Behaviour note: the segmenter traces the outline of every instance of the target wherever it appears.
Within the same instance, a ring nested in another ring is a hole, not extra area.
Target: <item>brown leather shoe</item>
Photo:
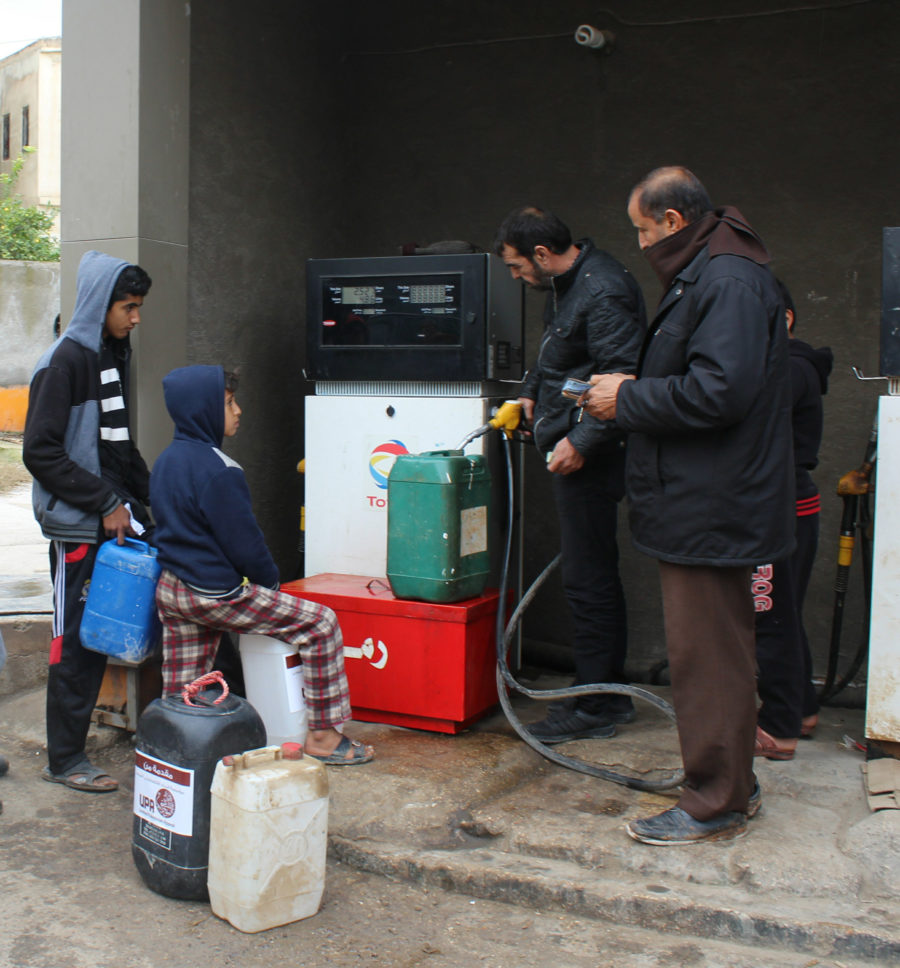
[[[777,739],[757,726],[754,752],[754,756],[762,756],[771,760],[791,760],[794,756],[797,743],[797,739]]]

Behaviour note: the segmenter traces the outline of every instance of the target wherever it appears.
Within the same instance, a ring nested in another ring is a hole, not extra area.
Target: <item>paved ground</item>
[[[323,945],[320,924],[339,932],[338,907],[357,895],[397,897],[388,921],[350,918],[356,939],[333,964],[418,964],[411,954],[357,958],[358,944],[383,945],[415,934],[421,918],[436,918],[422,937],[451,960],[428,960],[433,966],[473,964],[461,954],[447,955],[447,930],[461,898],[449,901],[446,891],[479,902],[503,902],[474,935],[489,939],[484,957],[496,965],[682,964],[687,965],[801,965],[900,964],[900,812],[869,813],[860,774],[863,755],[842,745],[844,735],[861,736],[861,711],[828,710],[814,740],[791,763],[758,763],[764,805],[746,837],[730,843],[661,849],[633,843],[623,831],[625,820],[667,806],[670,797],[636,792],[551,765],[519,741],[501,715],[455,737],[370,724],[353,724],[352,731],[377,747],[377,761],[362,768],[330,770],[331,794],[329,886],[323,910],[316,918],[264,934],[252,949],[271,953],[265,964],[279,965],[312,932]],[[41,782],[44,694],[38,689],[0,699],[0,742],[12,760],[11,774],[0,781],[4,810],[0,823],[0,922],[13,946],[2,966],[194,964],[198,939],[229,956],[219,964],[238,964],[249,943],[201,904],[170,901],[145,889],[130,858],[133,749],[128,733],[105,726],[92,731],[92,755],[122,781],[119,793],[92,797]],[[649,773],[678,765],[669,722],[649,708],[612,740],[571,744],[581,756]],[[538,945],[511,956],[508,919],[525,926],[531,918],[577,924],[581,955]],[[662,960],[603,960],[587,938],[625,938]],[[150,956],[152,932],[189,944],[179,957]],[[494,935],[489,919],[502,916],[504,929]],[[664,952],[678,949],[683,960],[666,960]],[[726,945],[718,957],[708,941]],[[71,945],[65,961],[52,960]]]
[[[146,890],[130,860],[133,737],[120,729],[96,726],[89,741],[93,756],[122,781],[117,794],[92,796],[45,784],[38,776],[44,762],[43,689],[10,688],[10,669],[0,674],[0,749],[11,758],[11,772],[0,781],[0,925],[0,968],[179,965],[324,965],[535,966],[676,965],[739,968],[900,964],[900,811],[869,812],[860,771],[865,757],[844,739],[863,740],[862,710],[826,709],[814,740],[803,743],[793,763],[757,761],[764,808],[740,841],[680,848],[654,848],[632,842],[623,831],[626,820],[665,808],[672,796],[643,793],[557,767],[524,745],[499,713],[457,737],[372,724],[353,724],[350,730],[378,748],[375,763],[349,770],[331,770],[330,858],[323,909],[314,919],[248,937],[212,916],[206,904],[173,901]],[[26,488],[2,503],[0,587],[4,613],[20,608],[39,633],[47,617],[46,544],[35,532]],[[644,704],[637,720],[613,739],[572,744],[566,750],[599,764],[652,777],[679,767],[674,729],[664,716]],[[515,703],[522,718],[537,718],[540,705],[523,701]]]
[[[49,576],[48,543],[42,536],[33,516],[30,484],[19,484],[0,498],[0,614],[7,615],[48,614],[52,607],[52,588]]]

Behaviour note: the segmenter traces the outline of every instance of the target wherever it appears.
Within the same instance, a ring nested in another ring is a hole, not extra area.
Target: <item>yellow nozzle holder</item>
[[[521,421],[521,414],[522,408],[520,402],[513,400],[507,400],[499,407],[494,415],[489,422],[489,426],[495,429],[500,429],[505,433],[507,437],[511,437],[512,433],[519,425]]]
[[[847,473],[840,478],[837,488],[837,495],[842,496],[857,496],[871,493],[871,487],[869,477],[872,468],[872,464],[863,464],[860,468]]]

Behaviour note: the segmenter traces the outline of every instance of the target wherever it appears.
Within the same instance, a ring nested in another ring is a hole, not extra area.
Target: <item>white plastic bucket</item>
[[[325,765],[310,757],[292,758],[300,753],[297,743],[279,747],[270,746],[221,759],[217,765],[211,788],[210,837],[208,883],[211,911],[245,933],[256,932],[312,916],[318,911],[324,889],[328,812],[328,780]]]
[[[280,745],[286,742],[304,742],[307,733],[308,719],[303,696],[302,665],[295,648],[279,640],[260,634],[240,634],[239,645],[247,699],[258,711],[266,728],[268,745]]]

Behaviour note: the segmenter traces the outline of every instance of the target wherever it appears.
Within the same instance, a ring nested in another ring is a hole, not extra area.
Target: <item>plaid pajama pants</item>
[[[310,730],[335,727],[351,717],[349,690],[345,672],[342,634],[335,613],[327,607],[252,583],[243,586],[235,596],[225,599],[202,596],[167,570],[163,570],[157,586],[156,603],[163,629],[163,696],[178,693],[184,685],[209,672],[214,662],[222,631],[266,635],[296,647],[302,663],[304,698],[308,713]]]

